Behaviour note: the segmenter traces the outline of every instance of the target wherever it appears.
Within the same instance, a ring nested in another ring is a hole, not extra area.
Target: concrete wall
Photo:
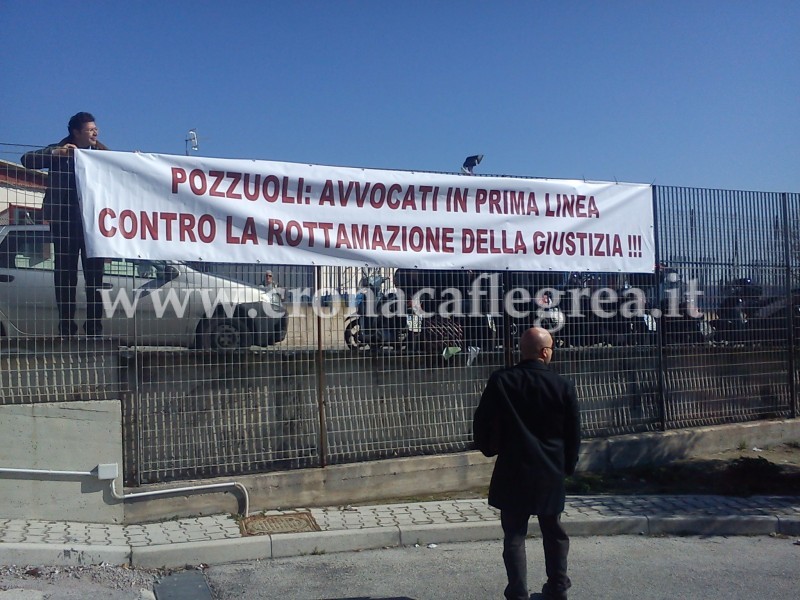
[[[0,468],[72,471],[90,471],[100,464],[115,463],[122,467],[122,436],[120,402],[108,401],[27,404],[0,406]],[[111,497],[109,481],[100,481],[95,477],[33,474],[0,473],[0,518],[17,518],[79,521],[105,523],[122,523],[124,514],[123,505]],[[121,490],[121,476],[114,483]]]
[[[127,493],[182,488],[190,485],[238,481],[249,490],[251,513],[276,508],[335,505],[424,496],[429,494],[487,488],[494,462],[475,451],[444,455],[401,458],[237,477],[191,481],[129,489]],[[90,471],[99,463],[122,463],[120,403],[113,401],[49,403],[0,407],[0,468]],[[0,474],[0,518],[27,518],[108,523],[135,523],[244,510],[242,499],[237,491],[189,492],[117,502],[110,494],[108,482],[100,482],[94,477]],[[584,441],[578,470],[602,470],[663,463],[700,454],[746,446],[768,446],[800,440],[800,420],[778,420],[634,435]],[[120,479],[116,480],[117,490],[122,491]]]
[[[428,494],[486,488],[489,483],[494,462],[475,451],[446,455],[395,459],[203,481],[209,483],[237,480],[249,490],[251,513],[269,509],[335,505],[424,496]],[[772,445],[800,441],[800,420],[773,421],[719,426],[584,441],[578,468],[582,471],[598,471],[635,466],[660,464],[705,453],[737,448],[744,443],[747,447]],[[125,519],[127,523],[149,522],[179,516],[183,517],[242,511],[241,498],[230,492],[185,494],[126,502]],[[178,484],[145,486],[131,491],[160,490],[190,485],[194,482],[182,482]]]
[[[755,446],[766,447],[800,441],[800,418],[703,427],[587,440],[582,445],[578,471],[600,471],[650,465],[659,465],[696,456],[744,447],[751,448]]]
[[[320,314],[323,318],[318,318],[311,306],[298,304],[290,306],[289,318],[286,339],[277,347],[296,349],[304,349],[321,347],[326,350],[341,350],[346,349],[344,338],[345,317],[355,311],[342,302],[337,300],[332,307],[320,309]]]

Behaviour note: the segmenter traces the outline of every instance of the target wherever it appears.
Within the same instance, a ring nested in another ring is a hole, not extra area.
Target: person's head
[[[551,334],[545,329],[538,327],[534,327],[527,330],[522,334],[519,344],[522,360],[537,360],[546,364],[550,363],[553,353],[553,340]]]
[[[267,270],[264,274],[264,280],[265,284],[272,284],[273,282],[273,274],[271,270]]]
[[[98,131],[94,117],[91,113],[85,112],[79,112],[71,117],[68,124],[69,133],[75,145],[80,148],[86,148],[97,145]]]

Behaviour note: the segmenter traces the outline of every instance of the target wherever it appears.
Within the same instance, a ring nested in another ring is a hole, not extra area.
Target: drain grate
[[[242,520],[241,525],[243,535],[259,535],[285,533],[295,533],[320,531],[320,528],[313,517],[310,512],[299,512],[295,513],[276,515],[254,515]]]

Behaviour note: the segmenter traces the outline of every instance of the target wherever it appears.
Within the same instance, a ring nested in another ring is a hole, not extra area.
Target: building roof
[[[4,184],[36,191],[45,191],[48,177],[46,172],[40,170],[28,169],[19,164],[3,160],[0,160],[0,185]]]

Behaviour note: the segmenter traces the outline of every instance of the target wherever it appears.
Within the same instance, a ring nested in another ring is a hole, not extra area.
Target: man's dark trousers
[[[505,597],[510,600],[528,600],[529,596],[526,584],[527,580],[527,562],[525,545],[530,515],[501,509],[501,523],[504,533],[504,543],[503,558],[507,573],[509,583],[505,590]],[[560,515],[539,515],[538,519],[542,535],[548,585],[551,591],[566,596],[566,590],[572,585],[567,575],[567,559],[569,548],[569,538],[560,523]]]
[[[86,287],[87,315],[84,331],[90,335],[102,334],[102,298],[99,291],[102,286],[104,263],[103,258],[87,258],[86,254],[83,231],[80,225],[75,226],[69,223],[64,227],[52,226],[55,258],[54,283],[56,300],[59,316],[59,334],[64,335],[74,335],[77,331],[77,326],[74,322],[76,307],[76,289],[78,278],[78,257],[80,253]]]

